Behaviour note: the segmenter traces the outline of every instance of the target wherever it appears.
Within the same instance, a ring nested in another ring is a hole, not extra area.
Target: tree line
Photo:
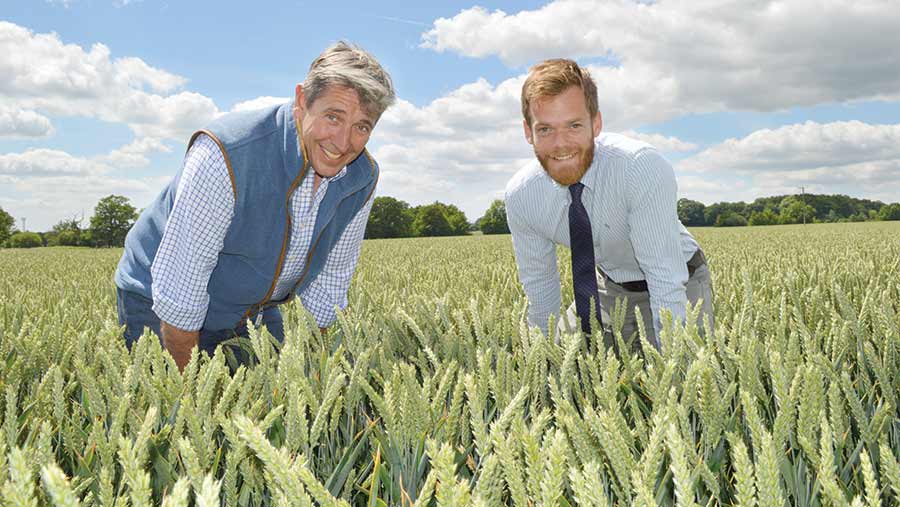
[[[368,239],[414,237],[450,236],[467,234],[478,230],[485,234],[504,234],[509,232],[506,221],[505,204],[499,199],[492,202],[485,215],[473,223],[469,223],[464,213],[453,204],[446,204],[436,201],[431,204],[411,206],[406,202],[389,196],[375,197],[364,236]]]
[[[14,218],[0,207],[0,247],[15,248],[25,248],[50,246],[120,247],[124,245],[125,236],[138,216],[137,210],[125,196],[111,195],[100,200],[94,209],[94,215],[90,218],[88,227],[82,227],[82,220],[75,218],[60,220],[50,231],[44,232],[18,231],[15,227]]]
[[[900,203],[886,204],[880,201],[853,198],[845,195],[802,194],[758,198],[751,203],[739,202],[719,202],[707,206],[700,202],[682,198],[678,202],[677,207],[679,219],[686,227],[713,226],[719,227],[815,223],[856,222],[886,220],[900,220]]]
[[[678,217],[685,226],[742,226],[887,220],[900,220],[900,203],[886,204],[882,202],[836,195],[801,194],[758,198],[751,203],[739,202],[720,202],[709,205],[683,198],[677,202]],[[368,239],[465,235],[477,231],[487,234],[509,234],[504,202],[499,199],[493,201],[484,215],[473,223],[469,222],[465,214],[455,205],[438,202],[416,206],[389,196],[375,197],[364,236]],[[14,217],[0,207],[0,247],[14,248],[51,246],[122,247],[128,231],[138,217],[138,211],[125,196],[111,195],[99,200],[87,227],[82,227],[82,221],[75,218],[61,220],[48,232],[17,231]]]
[[[502,200],[495,200],[484,215],[474,223],[470,223],[463,212],[455,205],[438,202],[414,207],[403,201],[390,197],[377,197],[374,202],[365,233],[366,238],[422,237],[464,235],[479,230],[486,234],[503,234],[509,232],[506,223],[505,206]],[[95,208],[88,227],[83,227],[81,220],[74,218],[61,220],[48,232],[17,231],[14,217],[0,207],[0,247],[22,248],[54,246],[121,247],[129,230],[138,216],[138,211],[125,196],[111,195],[100,200]]]

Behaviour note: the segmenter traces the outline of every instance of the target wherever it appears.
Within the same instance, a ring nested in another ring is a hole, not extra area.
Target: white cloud
[[[256,110],[283,104],[291,100],[291,98],[283,97],[262,96],[254,99],[241,102],[234,105],[231,111],[235,112],[244,111]]]
[[[34,111],[11,108],[0,104],[0,138],[5,137],[9,137],[13,138],[20,137],[32,138],[37,137],[46,137],[52,135],[54,131],[51,121],[46,117]]]
[[[149,155],[162,152],[167,153],[172,150],[158,139],[150,138],[142,138],[136,140],[131,143],[113,151],[103,158],[109,165],[118,168],[139,168],[144,167],[150,164]]]
[[[15,193],[10,197],[0,197],[0,207],[17,217],[27,217],[28,229],[35,231],[46,231],[61,219],[84,215],[85,219],[85,227],[97,202],[102,198],[111,194],[122,195],[128,198],[135,207],[146,206],[159,191],[164,183],[157,178],[122,178],[109,175],[63,175],[41,176],[28,178],[8,177],[8,184]],[[4,175],[0,175],[1,182]]]
[[[146,85],[153,91],[164,93],[173,91],[181,87],[186,83],[186,79],[163,70],[154,68],[146,64],[143,60],[133,57],[126,57],[115,60],[113,64],[116,80],[129,87],[138,89]]]
[[[839,193],[891,202],[900,200],[897,190],[900,186],[900,125],[873,125],[856,121],[825,123],[809,122],[756,131],[741,139],[728,139],[683,160],[677,164],[682,196],[707,202],[730,200],[751,200],[763,196],[799,193],[801,187],[808,193],[831,194]]]
[[[680,196],[691,198],[708,204],[724,201],[734,202],[739,200],[750,202],[760,197],[782,195],[798,194],[802,191],[811,194],[839,194],[891,203],[900,201],[896,189],[900,187],[900,160],[869,162],[837,167],[825,167],[811,170],[795,171],[769,171],[741,177],[735,180],[715,180],[711,184],[720,186],[719,190],[711,189],[685,188],[683,192],[679,192]],[[679,182],[683,181],[685,177],[679,177]]]
[[[147,205],[171,179],[171,175],[136,178],[119,176],[116,169],[139,166],[144,163],[140,158],[152,152],[169,150],[158,139],[140,139],[106,154],[93,157],[78,157],[59,150],[36,149],[23,152],[0,155],[0,192],[0,198],[3,208],[16,216],[28,217],[29,230],[47,230],[63,217],[71,217],[83,210],[87,218],[98,200],[110,194],[125,195],[137,207]]]
[[[495,55],[513,68],[557,56],[583,59],[597,82],[605,131],[623,131],[669,152],[693,152],[700,147],[677,138],[630,130],[694,113],[722,111],[774,111],[794,107],[852,101],[900,99],[900,54],[883,34],[900,30],[900,12],[887,0],[856,3],[810,0],[775,1],[663,0],[651,3],[628,0],[557,0],[535,10],[508,13],[475,7],[461,11],[454,17],[438,19],[423,37],[422,47],[479,58]],[[802,185],[810,192],[847,193],[896,201],[900,178],[896,162],[900,157],[900,126],[867,125],[859,122],[840,122],[824,125],[808,123],[757,132],[741,140],[730,140],[689,157],[677,165],[680,194],[706,202],[754,198],[775,193],[796,193]],[[524,75],[507,82],[514,93],[491,105],[503,115],[518,119],[518,94]],[[413,136],[417,127],[446,135],[446,125],[432,126],[416,118],[428,109],[406,111],[402,119],[415,118],[402,133]],[[465,110],[492,103],[488,99],[454,105]]]
[[[688,152],[696,150],[699,147],[696,144],[684,141],[674,136],[666,136],[658,134],[654,134],[642,133],[629,130],[622,134],[645,142],[652,145],[661,151],[668,152]]]
[[[33,177],[80,176],[98,176],[107,174],[117,169],[141,168],[149,164],[148,156],[154,153],[166,153],[172,150],[157,138],[140,138],[128,144],[113,150],[107,154],[90,157],[78,157],[63,151],[52,149],[31,149],[21,153],[0,154],[0,174],[13,175],[21,182]]]
[[[438,51],[451,51],[474,57],[496,55],[512,66],[552,57],[603,58],[616,63],[612,66],[592,66],[602,99],[617,101],[612,108],[626,112],[632,126],[647,121],[658,121],[689,112],[736,110],[770,111],[790,107],[851,100],[900,99],[900,54],[888,34],[900,30],[900,12],[893,1],[844,2],[837,0],[748,1],[740,0],[663,0],[650,4],[626,0],[557,0],[539,9],[512,14],[475,7],[435,21],[431,30],[423,34],[423,46]]]
[[[104,163],[96,160],[82,158],[73,156],[63,151],[48,149],[33,149],[20,153],[13,153],[0,155],[0,174],[12,175],[22,178],[72,175],[81,176],[102,174],[110,171],[110,167]]]
[[[138,58],[130,57],[112,59],[109,48],[102,44],[95,44],[87,51],[78,45],[64,44],[56,34],[36,34],[25,28],[8,22],[0,22],[0,82],[0,99],[19,110],[33,110],[56,116],[77,116],[127,124],[137,136],[182,140],[192,132],[220,114],[212,100],[200,94],[182,91],[175,94],[186,82],[185,78],[151,66]]]
[[[565,47],[568,54],[593,56],[606,54],[612,47],[602,45],[606,37],[601,37],[601,33],[606,33],[611,40],[626,35],[627,31],[612,23],[624,18],[627,10],[623,2],[608,2],[601,7],[596,1],[566,1],[551,3],[535,11],[524,11],[511,15],[501,10],[490,11],[478,6],[463,10],[452,18],[440,18],[434,21],[432,29],[422,35],[422,46],[439,52],[452,51],[471,57],[483,57],[496,55],[510,65],[518,65],[537,59],[547,58],[558,55],[558,48]],[[563,27],[586,27],[586,30],[568,30]]]
[[[865,162],[900,159],[900,125],[873,125],[856,121],[836,122],[824,124],[809,121],[804,123],[756,131],[741,139],[728,139],[680,162],[679,168],[689,171],[724,171],[805,170],[823,167],[836,167]]]
[[[774,195],[771,190],[752,188],[751,182],[742,179],[728,178],[715,178],[708,175],[701,176],[686,174],[676,170],[676,175],[678,187],[678,197],[700,201],[709,204],[722,201],[752,200],[765,195]]]
[[[437,200],[458,205],[472,222],[480,217],[493,199],[500,197],[507,180],[516,170],[533,157],[531,148],[524,139],[519,101],[521,78],[516,77],[494,86],[483,79],[464,85],[421,107],[402,100],[386,111],[373,132],[371,148],[382,169],[382,175],[378,191],[379,195],[391,195],[416,205]]]
[[[827,166],[797,171],[766,171],[752,175],[753,184],[767,193],[797,193],[801,185],[807,193],[849,193],[890,202],[900,201],[897,190],[900,186],[900,158],[891,160],[869,161],[843,165]]]

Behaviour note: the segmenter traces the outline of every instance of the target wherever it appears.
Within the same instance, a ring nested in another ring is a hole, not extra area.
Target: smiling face
[[[598,111],[592,118],[588,110],[582,89],[577,86],[570,86],[558,95],[542,97],[532,102],[530,108],[531,124],[524,120],[525,139],[533,146],[535,154],[544,169],[550,177],[561,185],[567,186],[579,181],[593,161],[594,145],[593,140],[601,131],[601,116]]]
[[[293,115],[300,125],[300,133],[309,161],[317,174],[322,177],[333,177],[345,166],[354,160],[363,151],[377,120],[361,103],[357,92],[352,88],[334,85],[327,87],[312,104],[307,105],[302,86],[297,84]]]

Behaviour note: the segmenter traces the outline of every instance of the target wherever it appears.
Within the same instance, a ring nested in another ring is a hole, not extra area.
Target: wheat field
[[[617,505],[741,506],[900,505],[900,222],[694,230],[714,274],[716,334],[703,339],[694,327],[665,326],[661,351],[615,353],[572,334],[546,337],[524,325],[525,303],[508,236],[366,241],[350,295],[350,308],[324,337],[300,305],[285,309],[286,343],[277,347],[265,331],[255,331],[245,345],[254,351],[256,365],[231,373],[226,355],[195,357],[182,375],[149,334],[128,354],[119,336],[112,276],[120,250],[56,249],[0,250],[0,494],[3,505],[188,506],[236,505],[409,506],[594,506]],[[572,300],[568,252],[560,249],[564,305]]]

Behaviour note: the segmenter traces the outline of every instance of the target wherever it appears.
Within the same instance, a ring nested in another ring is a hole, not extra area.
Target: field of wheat
[[[149,334],[128,354],[119,336],[112,274],[121,251],[77,249],[0,250],[0,493],[3,505],[187,506],[240,505],[466,506],[737,505],[745,506],[890,505],[900,504],[900,222],[694,230],[706,251],[714,278],[716,336],[702,339],[696,329],[665,326],[661,352],[617,354],[572,335],[546,337],[524,325],[525,299],[517,279],[509,236],[366,241],[350,295],[350,308],[324,337],[299,305],[285,310],[286,340],[279,351],[265,332],[254,332],[248,343],[258,364],[231,373],[225,355],[195,357],[182,376]],[[572,300],[567,251],[560,250],[564,305]]]

